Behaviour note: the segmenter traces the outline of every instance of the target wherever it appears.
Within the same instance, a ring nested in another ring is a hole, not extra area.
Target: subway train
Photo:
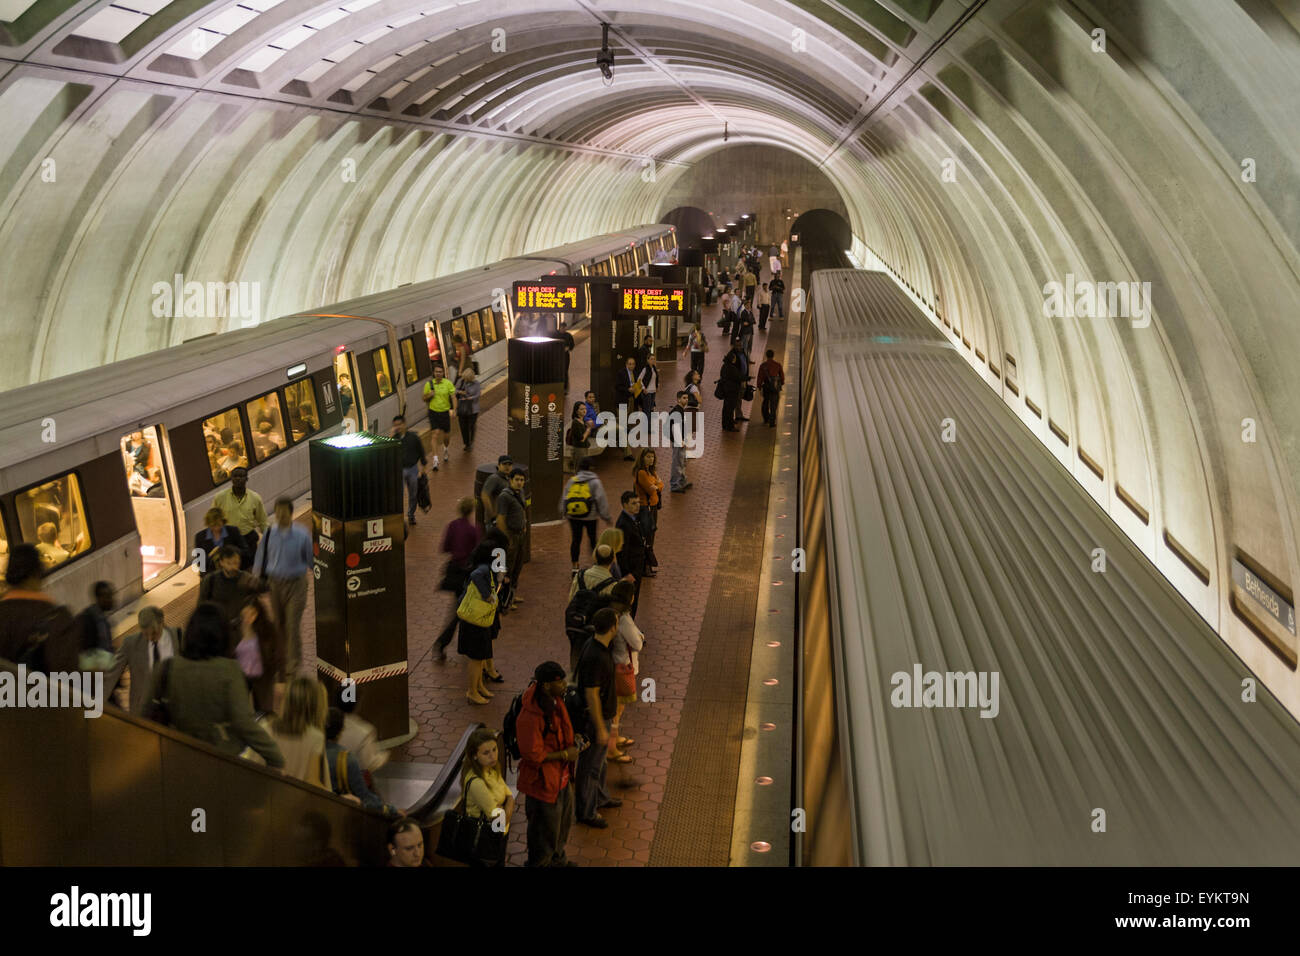
[[[508,303],[511,283],[555,274],[636,275],[675,253],[676,239],[671,225],[647,225],[501,261],[490,265],[277,319],[252,328],[201,337],[171,348],[9,391],[0,418],[0,571],[6,564],[11,541],[35,543],[47,570],[46,585],[56,599],[76,607],[85,604],[94,581],[112,580],[124,603],[163,583],[190,563],[192,538],[235,467],[249,468],[249,487],[261,495],[268,509],[279,496],[298,497],[309,491],[307,440],[386,424],[401,408],[422,409],[421,392],[434,364],[467,349],[485,386],[506,373],[508,336],[536,332],[526,315],[517,323]],[[567,327],[580,328],[590,316],[577,316]]]

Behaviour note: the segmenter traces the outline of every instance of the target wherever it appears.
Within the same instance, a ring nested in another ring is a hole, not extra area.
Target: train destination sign
[[[621,288],[618,311],[621,315],[650,316],[686,316],[686,285],[665,285],[659,287],[644,285],[626,285]]]
[[[585,312],[587,308],[587,297],[585,284],[580,280],[567,277],[556,277],[537,281],[518,281],[513,284],[513,304],[516,311],[563,313],[576,313]]]

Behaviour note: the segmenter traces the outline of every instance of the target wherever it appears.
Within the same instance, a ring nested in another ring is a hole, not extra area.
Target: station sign
[[[513,284],[513,306],[516,311],[560,313],[584,313],[587,308],[587,298],[585,282],[569,277],[549,277],[545,280],[531,281],[518,281]]]
[[[625,285],[620,289],[617,311],[620,316],[685,316],[687,311],[687,287],[683,285],[665,285],[660,286],[636,285]]]

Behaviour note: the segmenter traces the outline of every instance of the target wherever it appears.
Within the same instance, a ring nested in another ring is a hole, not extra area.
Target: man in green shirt
[[[432,432],[433,471],[437,471],[439,467],[438,447],[442,446],[442,459],[449,460],[448,444],[451,427],[451,413],[456,409],[455,385],[444,377],[444,370],[440,365],[433,368],[433,378],[424,386],[423,395],[428,405],[428,414]]]

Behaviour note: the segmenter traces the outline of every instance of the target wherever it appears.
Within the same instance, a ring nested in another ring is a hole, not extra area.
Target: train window
[[[493,333],[496,340],[504,339],[506,335],[505,313],[488,310],[488,314],[490,317],[490,322],[493,328]],[[485,331],[488,323],[485,320]]]
[[[15,505],[23,541],[35,544],[45,571],[49,572],[78,555],[90,550],[92,543],[85,519],[85,513],[78,479],[74,473],[62,476],[15,495]]]
[[[495,314],[490,307],[481,310],[481,324],[483,332],[485,345],[493,344],[503,337],[499,332],[498,327],[494,318]]]
[[[483,342],[480,315],[479,311],[468,314],[465,318],[468,331],[468,339],[470,346],[472,352],[476,352],[482,348],[484,344]]]
[[[414,344],[412,338],[407,338],[400,341],[400,346],[405,382],[407,386],[414,385],[418,379]]]
[[[319,430],[319,422],[312,379],[306,378],[286,386],[285,390],[290,428],[293,442],[298,442]]]
[[[468,339],[464,317],[454,319],[449,322],[444,324],[444,336],[449,337],[454,351],[458,351],[457,347],[457,343],[464,344],[468,344]],[[450,326],[450,336],[447,336],[447,330]]]
[[[222,484],[229,479],[229,474],[235,467],[248,467],[247,441],[237,408],[232,408],[203,421],[203,428],[214,486]]]
[[[393,389],[391,378],[391,371],[387,349],[382,347],[372,352],[372,358],[379,398],[383,398],[392,393]]]
[[[245,404],[248,421],[252,430],[252,446],[257,463],[265,461],[282,451],[287,447],[279,397],[277,393],[271,392]]]
[[[2,522],[0,522],[0,576],[7,570],[9,551],[7,536]]]

